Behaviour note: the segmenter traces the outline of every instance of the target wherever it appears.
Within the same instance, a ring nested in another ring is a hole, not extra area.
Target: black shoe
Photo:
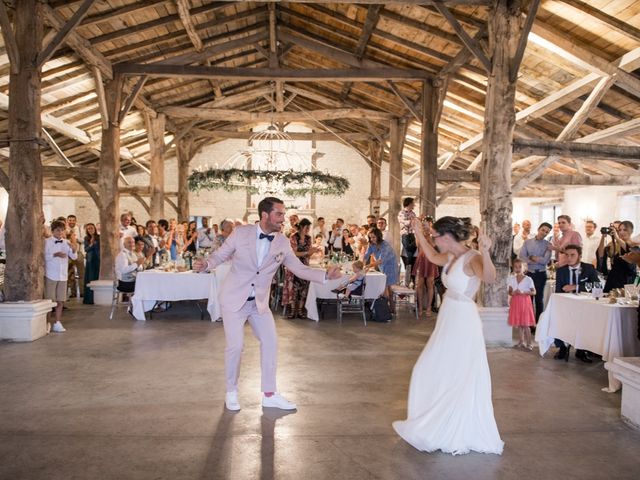
[[[566,358],[568,354],[568,350],[566,348],[562,348],[554,355],[554,359],[559,360],[561,360],[566,359]]]
[[[588,357],[586,353],[587,352],[581,352],[579,355],[578,353],[575,355],[577,359],[578,359],[585,363],[593,363],[593,360]]]

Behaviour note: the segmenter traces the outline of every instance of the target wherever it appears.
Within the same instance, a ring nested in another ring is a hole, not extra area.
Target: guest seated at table
[[[564,246],[564,252],[567,264],[557,269],[556,274],[556,284],[555,293],[577,293],[580,291],[585,292],[584,283],[589,282],[595,283],[599,281],[595,268],[590,264],[585,262],[581,262],[582,247],[578,245],[571,244]],[[558,359],[565,359],[568,354],[568,350],[563,341],[559,339],[555,339],[554,343],[560,349],[553,358]],[[576,349],[576,357],[586,363],[592,363],[587,351]]]
[[[369,247],[366,253],[364,262],[370,267],[377,267],[382,273],[386,275],[386,279],[385,296],[390,299],[391,304],[392,298],[390,287],[398,282],[398,261],[395,253],[391,245],[387,242],[383,240],[382,232],[377,228],[373,228],[369,230]],[[394,310],[393,305],[390,305],[391,311]]]
[[[342,252],[347,255],[353,256],[355,252],[354,249],[355,243],[355,239],[349,229],[343,229],[342,235],[343,239],[343,247]]]
[[[355,261],[352,265],[353,273],[346,281],[346,286],[332,291],[335,293],[344,295],[345,298],[349,298],[352,295],[363,295],[364,291],[364,282],[366,273],[363,261]]]
[[[146,259],[142,253],[144,246],[144,242],[141,238],[138,242],[131,236],[123,238],[124,248],[117,256],[115,262],[115,270],[118,281],[118,290],[122,292],[133,293],[135,290],[135,283],[136,275],[139,271],[143,270]]]

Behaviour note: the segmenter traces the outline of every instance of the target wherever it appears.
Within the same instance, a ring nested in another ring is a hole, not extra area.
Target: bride
[[[479,236],[479,252],[464,246],[473,228],[470,219],[446,216],[434,223],[431,230],[427,229],[439,251],[435,250],[424,236],[421,223],[416,219],[412,225],[422,249],[432,263],[443,266],[442,278],[447,290],[437,318],[436,327],[413,369],[409,391],[407,420],[393,422],[393,427],[402,438],[419,450],[430,452],[438,450],[455,455],[476,452],[501,454],[504,446],[496,426],[491,398],[491,382],[480,318],[474,299],[481,281],[495,282],[496,272],[489,253],[491,241],[484,233]]]

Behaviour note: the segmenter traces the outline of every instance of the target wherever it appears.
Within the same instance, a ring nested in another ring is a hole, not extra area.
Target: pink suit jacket
[[[211,269],[231,259],[231,269],[225,278],[221,290],[221,307],[225,310],[236,312],[241,309],[254,287],[256,305],[259,313],[264,315],[269,309],[269,296],[272,278],[282,263],[299,278],[319,283],[324,283],[326,271],[305,266],[295,255],[287,238],[282,233],[274,233],[275,237],[270,243],[269,250],[261,265],[258,265],[256,248],[257,236],[257,225],[248,225],[238,227],[212,255],[208,260],[208,268]]]

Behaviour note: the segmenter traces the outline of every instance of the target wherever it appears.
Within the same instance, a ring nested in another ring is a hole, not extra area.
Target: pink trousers
[[[274,319],[270,310],[263,314],[258,313],[255,301],[247,301],[239,311],[233,312],[222,309],[223,325],[226,339],[225,360],[226,392],[232,392],[237,391],[244,336],[244,324],[248,320],[255,336],[260,341],[261,363],[261,388],[263,392],[276,392],[277,346],[277,338]]]

